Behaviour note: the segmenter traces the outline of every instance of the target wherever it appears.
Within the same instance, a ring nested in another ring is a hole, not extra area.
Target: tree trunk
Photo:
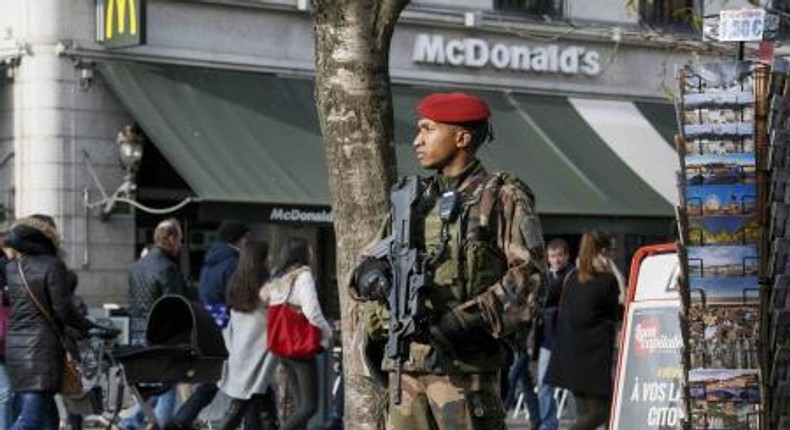
[[[346,288],[352,268],[361,249],[372,240],[389,210],[389,189],[396,174],[396,162],[393,145],[393,118],[388,66],[390,41],[397,19],[409,0],[312,0],[315,15],[316,99],[321,128],[326,146],[329,185],[337,244],[338,290],[341,310],[344,353],[343,363],[345,390],[345,429],[370,429],[383,428],[384,406],[386,402],[386,391],[374,382],[367,371],[361,353],[360,306],[350,299]]]

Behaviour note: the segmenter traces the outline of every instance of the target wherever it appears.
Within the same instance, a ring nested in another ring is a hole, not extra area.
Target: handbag
[[[59,340],[63,349],[64,353],[62,365],[62,374],[61,385],[59,393],[68,396],[80,395],[83,391],[82,377],[78,361],[72,355],[67,348],[62,335],[60,331],[56,329],[54,321],[32,292],[30,288],[20,262],[18,260],[17,265],[22,281],[23,285],[31,299],[38,309],[49,323]]]
[[[288,303],[296,278],[295,276],[290,284],[288,293],[284,302],[276,305],[268,305],[267,310],[267,346],[272,353],[280,357],[295,359],[309,359],[315,356],[320,348],[321,332],[317,327],[313,326],[302,312]]]

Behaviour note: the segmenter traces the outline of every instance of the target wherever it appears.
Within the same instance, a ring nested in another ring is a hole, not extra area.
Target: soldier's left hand
[[[455,314],[451,311],[446,311],[429,326],[429,334],[432,342],[440,349],[448,351],[452,351],[454,342],[463,335],[465,331],[461,322]]]

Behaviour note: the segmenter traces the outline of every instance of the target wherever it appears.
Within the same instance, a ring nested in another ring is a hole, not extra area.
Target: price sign
[[[764,22],[766,13],[764,9],[758,9],[725,10],[720,12],[720,16],[718,36],[718,40],[722,42],[732,42],[763,41]]]

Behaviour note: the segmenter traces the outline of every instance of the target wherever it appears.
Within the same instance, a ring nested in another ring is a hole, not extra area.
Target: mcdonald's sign
[[[119,48],[140,45],[145,43],[145,0],[97,0],[97,35],[97,40],[109,48]]]

